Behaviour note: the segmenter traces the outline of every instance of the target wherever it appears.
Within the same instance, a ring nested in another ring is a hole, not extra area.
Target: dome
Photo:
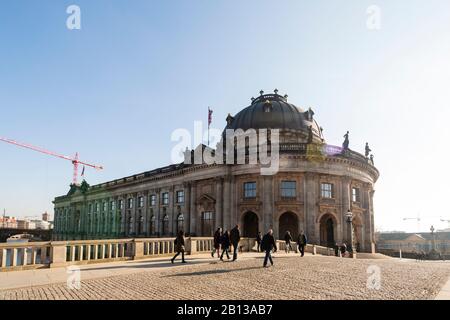
[[[234,130],[241,129],[245,131],[249,129],[280,129],[281,132],[286,131],[293,131],[302,132],[307,136],[311,126],[314,137],[322,139],[322,130],[316,121],[313,119],[314,113],[311,109],[305,111],[292,104],[287,102],[287,96],[281,96],[276,89],[274,94],[265,94],[261,91],[261,95],[255,99],[252,98],[252,104],[242,110],[233,117],[230,114],[227,119],[227,125],[225,129],[232,129]]]

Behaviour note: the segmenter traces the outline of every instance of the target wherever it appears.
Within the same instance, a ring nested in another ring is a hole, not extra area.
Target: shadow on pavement
[[[179,273],[172,275],[162,276],[165,277],[172,277],[193,276],[198,276],[214,274],[218,274],[234,272],[252,270],[259,270],[263,268],[264,267],[260,266],[258,267],[251,267],[235,269],[229,269],[213,270],[203,271],[184,273]]]

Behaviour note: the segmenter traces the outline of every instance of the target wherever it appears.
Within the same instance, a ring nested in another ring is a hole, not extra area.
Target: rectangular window
[[[169,203],[169,193],[167,192],[163,193],[162,194],[162,204],[164,205],[168,205]]]
[[[128,209],[132,209],[133,207],[133,199],[131,198],[128,199],[127,207]]]
[[[119,209],[122,210],[124,206],[123,200],[119,200]]]
[[[92,207],[93,209],[92,204],[89,204],[88,207],[88,212],[91,213],[92,213]]]
[[[116,210],[116,202],[115,201],[111,201],[110,204],[111,211],[112,209],[113,211]]]
[[[352,201],[355,202],[360,202],[360,192],[359,188],[352,188]]]
[[[103,210],[104,212],[107,211],[107,202],[103,202]]]
[[[99,207],[100,209],[99,204],[100,203],[96,203],[95,206],[95,212],[99,212]]]
[[[177,203],[182,204],[180,203],[184,203],[184,191],[177,191],[176,194],[177,199]]]
[[[321,197],[324,198],[329,198],[329,199],[333,198],[333,184],[329,183],[322,183],[321,186]]]
[[[150,206],[155,206],[156,204],[156,195],[150,195],[150,199],[149,200]]]
[[[138,205],[141,209],[144,205],[144,199],[141,195],[139,198],[138,196]]]
[[[256,182],[247,182],[245,183],[244,184],[244,198],[256,198]]]
[[[281,184],[281,196],[284,197],[291,198],[295,198],[296,196],[296,182],[294,181],[282,181]]]

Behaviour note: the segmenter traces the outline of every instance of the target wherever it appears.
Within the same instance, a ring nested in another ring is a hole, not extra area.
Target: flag
[[[85,167],[84,165],[82,171],[81,176],[84,177]]]
[[[213,110],[208,107],[208,125],[209,127],[212,122],[212,118]]]

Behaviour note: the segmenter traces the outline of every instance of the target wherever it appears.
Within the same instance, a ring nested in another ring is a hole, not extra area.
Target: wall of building
[[[345,219],[345,215],[349,209],[353,212],[355,231],[361,250],[369,252],[373,239],[373,189],[374,177],[368,172],[347,161],[331,161],[312,162],[298,156],[286,156],[281,158],[279,173],[273,176],[261,176],[259,166],[249,165],[229,166],[203,165],[147,179],[126,178],[118,185],[108,185],[92,188],[86,193],[79,191],[68,197],[55,199],[54,240],[173,236],[181,228],[191,235],[205,235],[205,229],[209,232],[220,226],[227,230],[238,224],[244,229],[246,215],[250,212],[257,216],[258,231],[264,232],[273,227],[276,238],[280,236],[280,220],[296,221],[295,230],[289,230],[296,234],[301,230],[305,231],[311,243],[323,243],[321,233],[327,220],[331,218],[333,226],[334,241],[339,242],[348,241],[348,224]],[[296,181],[296,197],[290,198],[281,197],[281,181]],[[257,191],[255,198],[245,198],[243,189],[246,182],[256,182]],[[321,197],[321,183],[329,183],[333,185],[333,195],[330,199]],[[201,224],[203,212],[212,212],[214,217],[211,228],[205,228],[206,223]],[[360,192],[358,201],[352,201],[352,188],[358,188]],[[177,201],[177,192],[183,192],[184,198],[182,202]],[[163,196],[166,192],[169,198],[168,203],[163,203]],[[151,198],[155,196],[155,204],[151,203]]]

